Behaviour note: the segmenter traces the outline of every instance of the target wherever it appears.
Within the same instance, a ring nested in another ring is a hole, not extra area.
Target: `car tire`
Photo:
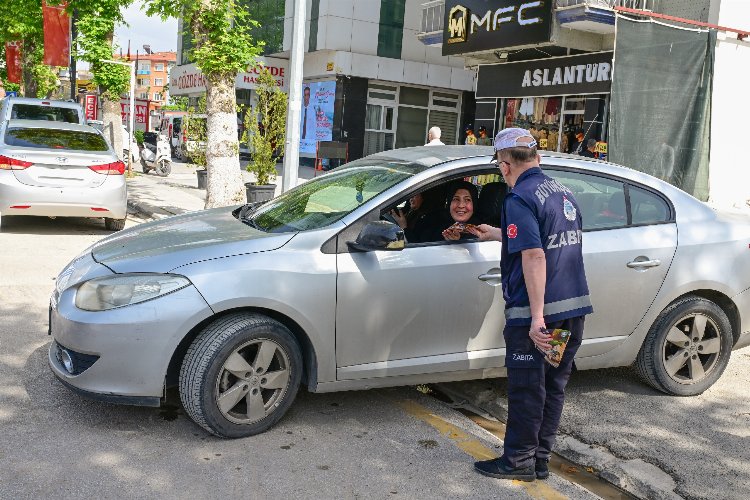
[[[673,303],[659,315],[649,331],[635,362],[635,368],[644,381],[656,389],[671,395],[682,396],[690,396],[700,394],[713,385],[721,376],[729,361],[733,342],[732,330],[728,317],[721,308],[709,300],[695,296],[688,296]]]
[[[105,229],[113,231],[119,231],[125,228],[126,218],[120,219],[109,218],[105,218]]]
[[[282,324],[263,315],[242,313],[226,316],[208,325],[191,344],[182,363],[179,379],[179,393],[186,412],[198,425],[214,435],[225,438],[240,438],[264,432],[282,418],[294,400],[300,383],[303,364],[299,345],[290,331]]]
[[[165,159],[161,159],[156,165],[155,169],[155,173],[159,176],[164,177],[168,176],[171,172],[171,161]]]

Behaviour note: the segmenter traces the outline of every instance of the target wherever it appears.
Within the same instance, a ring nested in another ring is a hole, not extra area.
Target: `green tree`
[[[256,87],[257,101],[256,107],[248,112],[245,117],[245,136],[242,141],[248,141],[252,148],[252,160],[247,166],[247,170],[255,174],[258,186],[268,184],[276,178],[276,162],[275,157],[283,155],[285,142],[285,130],[287,111],[287,95],[278,88],[275,80],[268,70],[264,69],[257,79]]]
[[[12,0],[12,6],[0,9],[0,43],[3,47],[6,41],[21,41],[22,88],[24,96],[31,97],[38,97],[38,86],[34,75],[38,72],[37,67],[42,64],[42,55],[39,49],[43,47],[43,32],[42,9],[41,0]]]
[[[238,73],[247,70],[248,65],[253,65],[256,57],[262,52],[263,42],[254,41],[248,30],[258,25],[250,16],[239,0],[144,0],[148,5],[148,15],[159,15],[163,18],[181,17],[187,33],[193,39],[192,57],[206,78],[207,140],[206,158],[207,168],[207,189],[206,208],[242,203],[245,197],[239,163],[239,151],[236,106],[235,79]]]
[[[202,168],[206,168],[207,163],[206,159],[207,129],[206,106],[206,97],[200,97],[197,107],[188,107],[188,112],[183,121],[182,126],[186,139],[186,144],[184,145],[186,149],[185,154],[196,167]]]
[[[99,86],[103,115],[103,132],[118,153],[123,150],[122,144],[121,109],[119,104],[121,96],[129,90],[130,76],[130,67],[104,62],[104,60],[112,60],[114,52],[113,40],[115,27],[124,22],[121,10],[131,4],[133,0],[70,0],[66,9],[71,13],[76,10],[78,14],[77,26],[79,34],[74,52],[79,59],[89,62],[93,73],[93,82]]]

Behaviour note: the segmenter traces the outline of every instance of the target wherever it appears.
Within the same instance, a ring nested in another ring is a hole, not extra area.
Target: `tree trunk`
[[[238,153],[239,149],[236,109],[236,96],[234,78],[227,76],[222,77],[212,77],[207,79],[207,97],[206,102],[207,124],[206,156],[207,170],[207,195],[205,208],[212,208],[244,203],[246,199],[241,173]]]
[[[105,96],[101,96],[102,102],[102,109],[103,133],[108,142],[112,145],[117,156],[127,163],[127,158],[122,158],[123,145],[122,124],[121,109],[120,102],[105,98]]]
[[[33,58],[36,46],[35,42],[30,39],[23,39],[21,60],[22,68],[22,76],[24,95],[25,97],[36,98],[37,96],[38,87],[36,79],[31,70],[34,66],[34,62]]]

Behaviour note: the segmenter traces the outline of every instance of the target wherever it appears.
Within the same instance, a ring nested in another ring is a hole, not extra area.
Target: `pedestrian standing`
[[[443,145],[445,144],[441,140],[441,129],[436,126],[429,128],[426,146]]]
[[[492,477],[529,481],[548,478],[548,463],[562,412],[565,386],[573,369],[573,359],[581,343],[585,316],[593,312],[583,265],[581,213],[571,191],[542,172],[535,140],[528,131],[518,128],[508,128],[498,133],[494,144],[500,171],[511,190],[503,202],[500,229],[484,224],[473,230],[480,240],[502,240],[501,268],[506,324],[503,333],[505,341],[508,384],[508,419],[502,456],[493,460],[475,462],[475,468],[481,473]],[[546,328],[570,330],[571,335],[558,368],[546,363],[540,350],[549,350],[551,336],[545,333]]]
[[[478,131],[479,135],[477,139],[477,145],[488,146],[492,146],[492,140],[487,134],[487,130],[485,126],[479,126]]]
[[[465,145],[476,145],[477,143],[477,139],[473,131],[473,126],[469,125],[465,128],[466,139],[465,137]]]

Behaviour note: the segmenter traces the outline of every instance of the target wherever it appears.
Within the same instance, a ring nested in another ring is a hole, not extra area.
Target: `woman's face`
[[[468,189],[458,189],[455,193],[450,204],[450,214],[454,221],[459,222],[467,222],[473,216],[473,201]]]

